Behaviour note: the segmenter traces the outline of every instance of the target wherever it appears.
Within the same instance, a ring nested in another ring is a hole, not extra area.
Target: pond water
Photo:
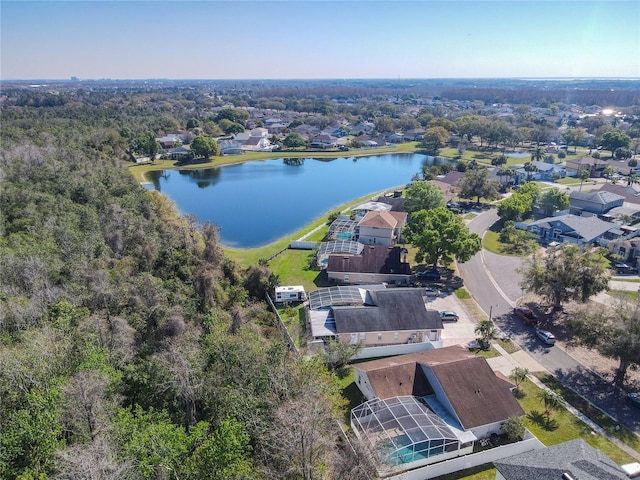
[[[171,198],[183,214],[194,214],[203,222],[208,221],[220,227],[220,241],[225,246],[239,248],[251,248],[265,245],[294,232],[318,217],[351,200],[365,195],[406,185],[416,173],[420,172],[423,164],[433,165],[434,158],[416,154],[388,154],[375,156],[323,159],[275,159],[197,170],[170,170],[151,172],[146,175],[150,183],[147,188],[158,190]],[[435,164],[447,161],[437,158]]]

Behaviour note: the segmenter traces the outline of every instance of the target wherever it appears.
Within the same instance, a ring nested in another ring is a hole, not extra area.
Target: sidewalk
[[[499,371],[508,378],[514,368],[519,367],[527,368],[531,372],[547,371],[546,369],[522,350],[509,355],[498,343],[492,345],[502,356],[486,359],[494,371]],[[565,403],[567,410],[583,422],[589,426],[592,430],[606,438],[622,450],[635,459],[640,460],[640,452],[638,452],[611,435],[569,404]],[[550,390],[538,378],[531,374],[527,378],[538,387],[545,390]]]

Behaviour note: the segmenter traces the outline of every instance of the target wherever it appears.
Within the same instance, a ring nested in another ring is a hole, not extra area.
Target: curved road
[[[532,328],[526,326],[512,315],[512,308],[518,296],[510,299],[499,286],[497,280],[503,284],[512,286],[520,281],[520,275],[511,268],[489,271],[482,250],[469,261],[463,264],[458,264],[458,268],[467,288],[481,307],[500,329],[509,335],[523,350],[527,352],[566,386],[572,389],[637,434],[640,434],[640,411],[628,405],[622,392],[583,366],[559,347],[548,348],[536,337]],[[469,223],[470,230],[482,236],[485,231],[498,219],[496,210],[492,209],[479,215]]]

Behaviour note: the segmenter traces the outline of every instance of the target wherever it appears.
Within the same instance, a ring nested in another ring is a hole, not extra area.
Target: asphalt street
[[[624,393],[579,363],[558,346],[547,347],[536,336],[533,328],[525,325],[513,315],[512,311],[518,296],[518,288],[513,287],[519,283],[520,275],[515,271],[515,267],[510,268],[504,264],[489,271],[490,265],[484,259],[483,252],[479,252],[469,262],[457,265],[466,287],[480,306],[501,330],[509,335],[520,347],[529,354],[566,386],[572,389],[635,433],[640,435],[640,410],[627,404]],[[480,214],[469,223],[470,230],[481,235],[498,219],[496,209],[491,209]],[[500,283],[509,287],[502,290]],[[505,292],[510,292],[511,299]]]

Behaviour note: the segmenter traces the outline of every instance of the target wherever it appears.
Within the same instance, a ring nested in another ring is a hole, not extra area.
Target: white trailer
[[[282,286],[275,288],[275,296],[274,301],[275,303],[296,302],[301,302],[306,300],[306,293],[303,286]]]

